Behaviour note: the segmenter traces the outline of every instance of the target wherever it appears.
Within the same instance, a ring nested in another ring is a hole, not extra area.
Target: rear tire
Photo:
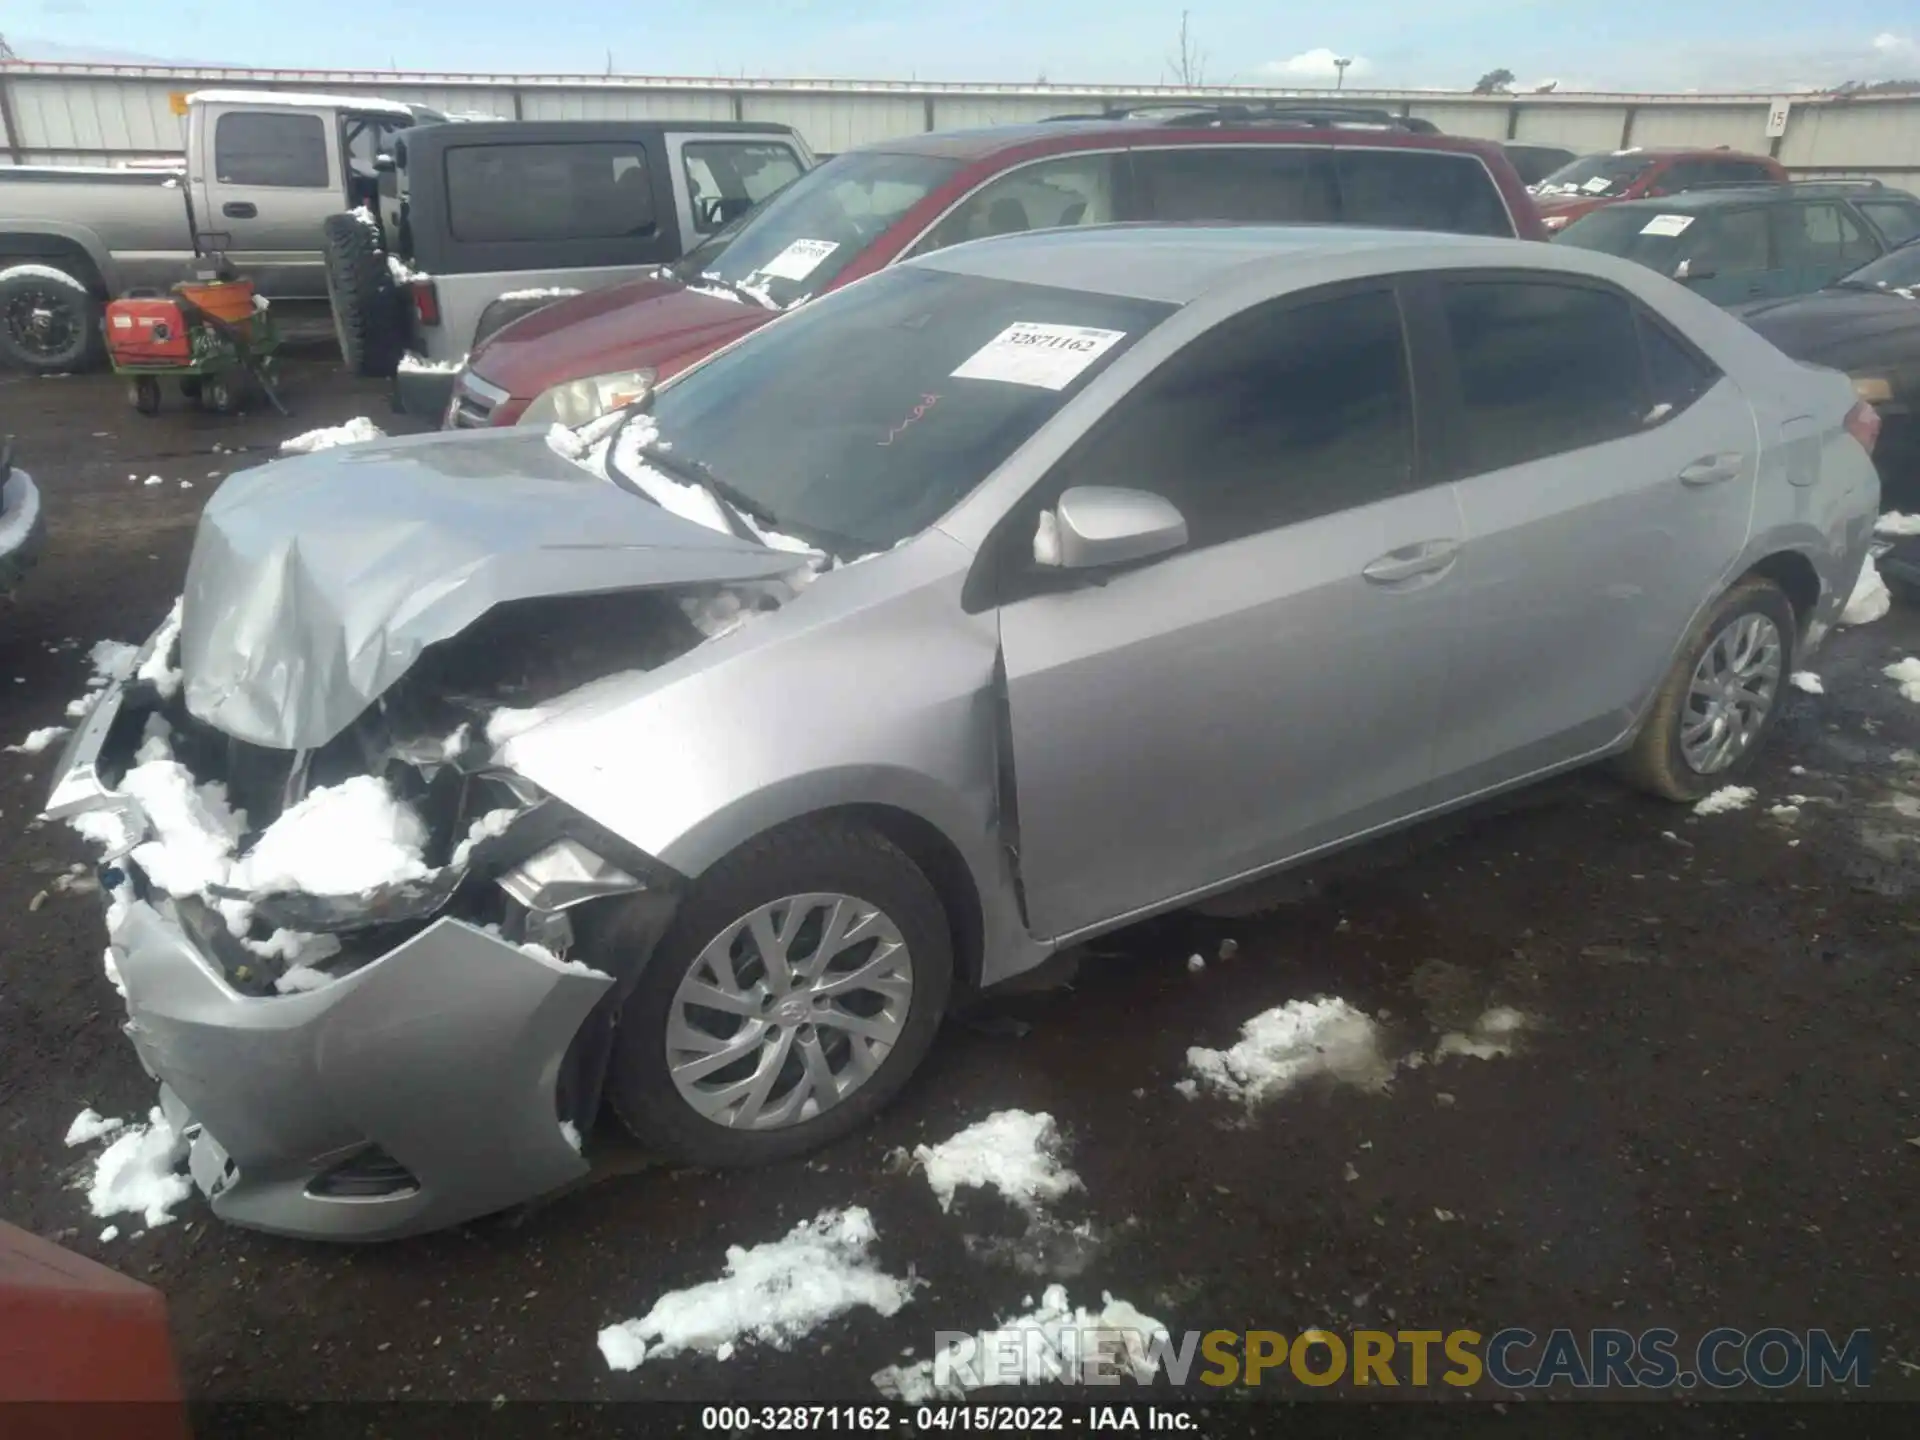
[[[350,213],[329,216],[323,224],[323,252],[325,279],[336,332],[344,361],[355,374],[370,378],[392,377],[406,346],[400,296],[375,230]]]
[[[135,410],[142,415],[151,416],[158,413],[162,404],[162,393],[158,380],[151,376],[140,376],[129,381],[128,389],[130,402]]]
[[[1798,633],[1798,619],[1785,593],[1771,580],[1752,575],[1734,584],[1700,620],[1655,697],[1632,748],[1619,758],[1621,778],[1645,792],[1671,800],[1689,803],[1736,781],[1755,763],[1766,734],[1776,718],[1793,669]],[[1764,695],[1764,703],[1715,706],[1722,682],[1713,675],[1724,658],[1728,674],[1746,673],[1742,682],[1724,681],[1728,696]],[[1726,754],[1710,753],[1703,769],[1702,752],[1716,752],[1715,739],[1731,734],[1739,743],[1723,742]],[[1706,663],[1708,651],[1721,646],[1715,662]],[[1744,668],[1738,663],[1744,653],[1750,661]],[[1762,647],[1774,647],[1770,658]],[[1715,729],[1717,713],[1724,723]],[[1751,652],[1742,648],[1751,639]]]
[[[94,369],[104,354],[103,305],[72,265],[31,257],[0,257],[0,277],[16,265],[52,270],[69,277],[71,284],[30,271],[0,278],[0,360],[36,374],[69,374]]]
[[[951,992],[953,961],[948,919],[933,885],[907,855],[865,826],[831,820],[799,823],[751,842],[700,878],[652,955],[621,1010],[607,1083],[608,1101],[624,1125],[643,1143],[677,1162],[702,1167],[761,1165],[806,1153],[865,1124],[900,1090],[931,1049]],[[708,1117],[684,1091],[691,1087],[722,1088],[765,1064],[775,1075],[757,1113],[769,1120],[788,1102],[792,1118],[751,1129],[744,1106],[727,1120]],[[765,913],[799,979],[783,990],[742,919]],[[697,977],[719,979],[718,956],[731,993],[753,997],[752,1012],[708,1010],[683,992]],[[702,1076],[676,1078],[669,1064],[670,1039],[680,1056],[736,1049],[741,1058]],[[885,1027],[892,1037],[882,1058],[832,1021],[834,1009],[851,1012],[865,1029]],[[862,926],[839,950],[828,939],[835,900]],[[821,998],[818,987],[869,975],[873,984]],[[616,921],[603,943],[618,947],[624,927]],[[831,1083],[816,1083],[816,1063],[831,1072]]]

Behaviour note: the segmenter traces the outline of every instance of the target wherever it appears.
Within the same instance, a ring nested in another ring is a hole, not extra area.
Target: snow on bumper
[[[556,963],[456,919],[442,918],[387,953],[321,990],[260,999],[234,991],[164,903],[109,898],[111,955],[127,995],[127,1031],[147,1071],[162,1083],[162,1107],[192,1143],[189,1170],[219,1217],[248,1227],[316,1239],[381,1239],[432,1230],[525,1201],[585,1175],[587,1166],[560,1129],[555,1110],[556,1075],[576,1031],[613,982],[608,976]],[[372,1175],[387,1193],[370,1193],[364,1181],[341,1188],[341,1177]]]

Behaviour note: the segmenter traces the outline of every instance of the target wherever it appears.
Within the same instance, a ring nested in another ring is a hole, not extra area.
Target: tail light
[[[1882,426],[1882,420],[1877,410],[1865,401],[1857,401],[1848,413],[1843,423],[1845,429],[1862,447],[1869,455],[1873,454]]]
[[[408,287],[417,318],[422,326],[437,326],[442,322],[435,284],[431,279],[416,279],[408,282]]]

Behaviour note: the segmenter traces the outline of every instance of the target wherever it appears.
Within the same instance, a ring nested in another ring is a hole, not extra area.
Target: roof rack
[[[1425,134],[1441,134],[1434,122],[1374,107],[1311,103],[1249,103],[1223,102],[1216,104],[1189,104],[1164,103],[1112,108],[1101,112],[1064,114],[1045,118],[1050,122],[1114,120],[1138,120],[1170,126],[1217,128],[1239,125],[1289,125],[1310,128],[1378,128]]]
[[[1813,177],[1780,181],[1758,179],[1743,181],[1704,181],[1686,185],[1667,193],[1673,194],[1740,189],[1760,189],[1773,190],[1793,187],[1883,189],[1885,183],[1874,177]]]

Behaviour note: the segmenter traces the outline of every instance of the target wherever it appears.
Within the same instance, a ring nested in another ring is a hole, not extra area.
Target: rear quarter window
[[[444,152],[449,229],[455,240],[472,243],[607,239],[651,235],[656,227],[651,178],[643,145],[630,141],[584,143],[457,145]]]
[[[1476,156],[1412,149],[1338,147],[1333,151],[1343,220],[1350,224],[1420,229],[1456,233],[1510,237],[1515,234],[1513,221],[1489,169]]]

